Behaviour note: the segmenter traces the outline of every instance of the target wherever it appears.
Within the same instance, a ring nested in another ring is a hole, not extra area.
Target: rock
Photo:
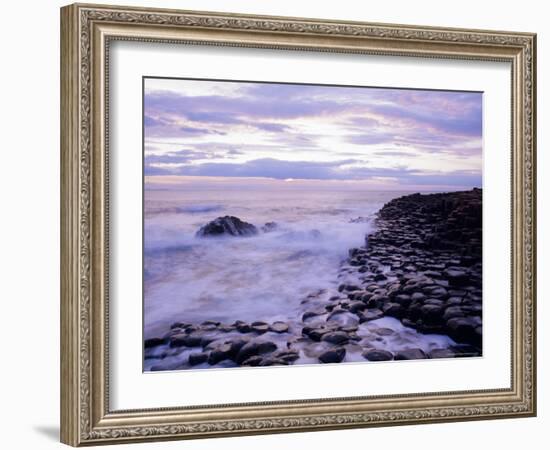
[[[203,338],[203,334],[191,334],[189,335],[184,333],[180,333],[175,335],[171,336],[170,341],[170,347],[179,347],[183,346],[192,347],[200,346]]]
[[[342,284],[338,287],[338,291],[340,292],[347,291],[353,291],[360,290],[360,287],[355,285],[349,284]]]
[[[407,307],[411,304],[412,300],[412,296],[405,294],[400,294],[395,296],[393,301],[399,304],[403,307]]]
[[[252,330],[259,333],[264,333],[270,330],[269,324],[260,321],[256,321],[251,324],[251,326]]]
[[[318,358],[321,363],[340,363],[344,358],[346,354],[346,350],[342,347],[338,347],[324,352]]]
[[[197,365],[203,363],[207,361],[210,355],[206,352],[200,352],[198,353],[193,353],[189,354],[188,361],[188,363],[192,366]]]
[[[454,358],[456,355],[454,351],[448,348],[438,348],[431,350],[428,354],[429,358],[435,359],[442,358]]]
[[[325,311],[327,310],[321,310],[317,311],[306,311],[302,316],[302,321],[304,322],[311,318],[321,315],[327,312]]]
[[[224,360],[229,359],[234,359],[237,354],[242,347],[247,343],[243,341],[236,341],[234,342],[227,342],[215,348],[211,351],[208,359],[208,363],[212,365],[216,364]]]
[[[423,321],[426,323],[434,323],[441,322],[444,308],[442,306],[431,304],[424,304],[420,309]]]
[[[350,303],[348,308],[350,312],[355,313],[359,311],[362,311],[366,309],[366,304],[361,301],[355,301],[351,303]]]
[[[395,334],[395,331],[389,328],[379,327],[381,328],[376,328],[372,330],[372,332],[380,336],[387,336]]]
[[[479,345],[481,344],[480,337],[476,330],[478,323],[471,317],[455,317],[448,320],[446,324],[451,338],[458,342]]]
[[[291,363],[299,359],[299,353],[296,351],[283,351],[275,354],[275,357],[284,361]]]
[[[318,342],[321,340],[322,336],[330,331],[329,329],[323,328],[314,328],[304,327],[301,333],[307,336],[312,340]]]
[[[453,267],[448,267],[444,272],[444,274],[449,281],[450,285],[458,287],[462,286],[468,283],[469,279],[469,276],[467,272],[461,268]]]
[[[369,321],[378,319],[383,317],[384,313],[379,309],[375,308],[373,309],[369,309],[363,312],[360,317],[363,321]]]
[[[422,350],[418,348],[413,348],[415,349],[409,349],[397,351],[394,355],[394,359],[397,360],[406,360],[423,359],[427,358],[426,354]]]
[[[364,352],[363,352],[362,356],[366,359],[370,361],[385,361],[392,360],[394,356],[391,352],[383,350],[378,350],[374,349],[376,350],[368,350]]]
[[[474,357],[481,356],[481,350],[478,348],[470,345],[460,344],[459,344],[454,346],[453,345],[452,349],[455,353],[455,357]]]
[[[387,315],[392,317],[401,318],[403,314],[403,308],[399,303],[395,303],[391,302],[386,304],[382,307],[383,312]]]
[[[427,290],[433,298],[434,297],[439,298],[443,298],[448,296],[448,291],[443,287],[437,286],[437,287]]]
[[[278,224],[275,222],[266,222],[261,228],[261,229],[264,233],[268,233],[269,232],[274,231],[278,228]]]
[[[263,358],[259,364],[259,366],[265,366],[284,365],[289,365],[290,363],[284,359],[272,357],[270,356],[271,357]]]
[[[162,338],[149,338],[151,339],[146,339],[144,342],[144,348],[147,349],[166,344],[169,340]]]
[[[248,333],[252,332],[252,327],[248,324],[242,321],[236,321],[235,324],[236,329],[241,333]]]
[[[241,363],[242,366],[259,366],[261,363],[263,359],[261,356],[255,355],[257,356],[252,356]]]
[[[275,351],[277,347],[275,343],[268,341],[253,341],[245,344],[239,351],[236,356],[235,361],[239,364],[243,362],[249,358],[253,356],[261,355]]]
[[[443,315],[443,320],[447,321],[452,318],[457,317],[464,317],[465,315],[461,307],[457,306],[450,306],[445,309],[445,311]]]
[[[289,327],[286,323],[279,321],[277,321],[270,325],[270,330],[277,333],[283,333],[288,332],[289,328]]]
[[[198,237],[235,236],[251,236],[257,234],[258,232],[257,228],[253,225],[245,222],[238,218],[233,216],[225,216],[223,217],[219,217],[200,228],[195,235]]]
[[[321,340],[325,342],[327,342],[338,345],[346,343],[350,340],[348,334],[342,331],[336,331],[334,332],[329,332],[322,335]]]
[[[160,371],[177,370],[181,367],[181,363],[177,362],[173,362],[167,363],[169,362],[165,362],[157,364],[151,367],[150,371]]]
[[[421,301],[425,299],[426,297],[423,293],[419,292],[414,292],[411,296],[411,300],[414,301]]]

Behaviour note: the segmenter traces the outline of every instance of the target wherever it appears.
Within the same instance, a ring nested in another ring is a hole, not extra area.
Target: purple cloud
[[[283,179],[292,178],[296,179],[337,180],[366,180],[383,177],[396,178],[400,184],[442,185],[481,186],[481,174],[468,171],[456,171],[444,174],[427,174],[404,167],[388,168],[356,166],[349,166],[359,161],[352,159],[330,162],[300,161],[286,161],[268,158],[254,160],[239,164],[233,163],[215,162],[190,165],[183,165],[175,168],[165,169],[159,173],[159,167],[146,166],[145,175],[151,175],[156,174],[198,176],[231,177],[261,177],[277,179]]]
[[[481,165],[476,172],[462,171],[459,167],[472,167],[472,158],[481,157],[482,119],[482,93],[397,89],[240,82],[232,83],[227,95],[217,94],[221,90],[208,88],[230,82],[182,80],[182,88],[191,90],[200,84],[203,95],[185,95],[184,91],[146,91],[144,101],[145,144],[155,144],[157,156],[150,158],[146,150],[145,173],[217,176],[261,176],[280,179],[288,178],[323,179],[366,179],[374,177],[397,177],[403,183],[423,184],[417,179],[424,175],[431,180],[440,179],[427,170],[395,169],[395,159],[429,154],[437,156],[458,165],[451,178],[458,184],[466,182],[480,185]],[[161,157],[162,145],[169,145],[170,138],[197,153],[187,155],[170,152]],[[295,151],[312,154],[311,161],[285,161],[284,157]],[[378,161],[388,158],[387,168],[366,168],[369,155],[376,155]],[[319,162],[314,160],[327,152],[341,159],[336,163]],[[240,158],[229,163],[206,160],[231,158],[231,152]],[[352,155],[356,147],[357,151],[352,162],[345,163],[345,155]],[[172,163],[178,166],[160,170],[158,164]],[[444,184],[454,184],[446,179]]]

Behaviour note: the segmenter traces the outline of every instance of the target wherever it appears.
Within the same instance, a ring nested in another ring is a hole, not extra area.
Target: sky
[[[482,187],[482,93],[358,87],[146,78],[144,82],[144,172],[147,178],[172,180],[178,176],[208,179],[239,179],[246,178],[293,181],[326,181],[365,185],[375,189],[420,187],[436,190],[442,186],[460,188]]]

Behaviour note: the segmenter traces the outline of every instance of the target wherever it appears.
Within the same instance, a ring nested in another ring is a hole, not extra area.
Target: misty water
[[[388,201],[404,192],[378,192],[345,189],[335,190],[294,187],[285,182],[284,188],[223,186],[205,189],[149,187],[145,192],[144,255],[144,337],[149,338],[163,333],[175,320],[196,324],[208,319],[230,324],[236,320],[291,321],[298,318],[303,308],[299,302],[306,296],[325,288],[336,288],[338,271],[350,248],[363,245],[367,233],[372,229],[374,213]],[[233,215],[260,228],[266,222],[277,222],[277,230],[251,237],[199,238],[194,235],[201,226],[218,216]]]

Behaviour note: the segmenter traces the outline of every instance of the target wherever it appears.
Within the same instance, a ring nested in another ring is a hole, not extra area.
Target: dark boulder
[[[203,363],[207,361],[210,355],[206,352],[199,352],[197,353],[191,353],[188,358],[188,364],[192,366],[197,365]]]
[[[391,352],[383,350],[378,350],[374,349],[376,350],[368,350],[364,352],[363,352],[362,356],[366,359],[370,361],[386,361],[391,360],[393,359],[393,355]]]
[[[345,348],[339,347],[327,351],[323,353],[319,356],[319,361],[323,363],[339,363],[344,359],[346,352]]]
[[[146,339],[144,342],[144,348],[146,349],[151,348],[162,345],[167,343],[167,339],[159,338],[149,338],[151,339]]]
[[[261,229],[264,233],[268,233],[269,232],[274,231],[278,228],[278,224],[275,222],[266,222],[261,228]]]
[[[272,324],[271,323],[270,330],[277,333],[283,333],[288,332],[289,328],[289,326],[285,323],[281,321],[277,321]]]
[[[342,331],[336,331],[332,332],[324,333],[320,340],[327,342],[338,345],[346,343],[350,340],[348,334]]]
[[[181,333],[171,336],[170,341],[170,347],[182,347],[180,346],[194,347],[201,346],[201,343],[204,336],[199,334],[190,334]]]
[[[417,348],[413,348],[415,349],[411,349],[401,350],[395,353],[394,358],[396,360],[405,360],[426,359],[427,357],[426,355],[421,349]]]
[[[248,359],[253,356],[257,356],[275,351],[277,347],[275,343],[268,341],[253,341],[245,344],[239,351],[236,356],[235,361],[240,364]]]
[[[258,232],[257,228],[253,225],[243,221],[234,216],[226,216],[222,217],[219,217],[203,226],[197,231],[196,236],[199,237],[234,236],[249,236],[256,235]]]

